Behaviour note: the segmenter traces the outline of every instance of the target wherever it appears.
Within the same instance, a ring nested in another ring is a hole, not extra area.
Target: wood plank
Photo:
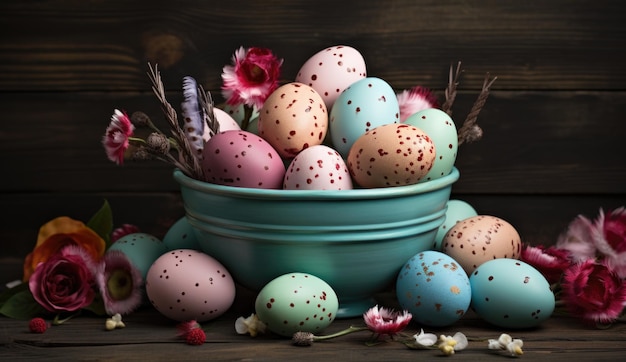
[[[286,60],[283,75],[287,81],[294,78],[301,64],[314,53],[330,45],[345,44],[354,46],[365,55],[370,75],[385,79],[398,88],[408,88],[420,84],[431,87],[442,87],[450,63],[461,59],[468,67],[466,86],[479,89],[486,71],[501,77],[496,89],[558,89],[621,90],[626,80],[626,72],[619,57],[614,56],[615,45],[625,43],[622,22],[626,11],[619,2],[557,1],[459,1],[451,2],[399,0],[393,2],[337,3],[333,1],[302,2],[296,7],[289,1],[254,2],[242,0],[214,1],[208,7],[204,1],[154,2],[101,1],[89,2],[48,0],[32,3],[13,0],[0,4],[0,29],[3,39],[0,46],[0,90],[38,91],[43,90],[138,90],[146,88],[144,66],[148,60],[168,70],[167,83],[177,82],[183,75],[194,74],[211,90],[219,89],[221,82],[219,75],[223,66],[229,62],[234,50],[241,45],[269,47]],[[22,26],[35,23],[37,27]]]

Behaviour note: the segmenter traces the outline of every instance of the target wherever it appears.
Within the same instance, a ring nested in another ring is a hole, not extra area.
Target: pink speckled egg
[[[518,259],[521,252],[521,239],[517,231],[510,223],[497,217],[488,215],[477,215],[457,222],[445,235],[442,241],[442,251],[458,261],[468,275],[469,275],[480,265],[489,260],[501,258]]]
[[[354,82],[366,77],[366,65],[363,57],[359,51],[349,46],[341,45],[326,48],[316,53],[303,64],[297,75],[295,80],[308,85],[315,89],[321,96],[324,99],[327,109],[331,109],[335,101],[341,92]]]
[[[389,187],[408,185],[417,183],[428,173],[432,166],[436,155],[434,144],[427,134],[420,129],[410,125],[393,123],[377,127],[367,132],[356,140],[350,149],[347,160],[349,170],[353,180],[362,187],[366,188]]]
[[[234,302],[236,289],[234,281],[231,275],[222,264],[212,257],[199,251],[188,249],[177,249],[164,254],[153,263],[147,274],[145,287],[148,298],[155,309],[168,318],[181,322],[191,320],[201,322],[215,319],[227,311]]]
[[[295,82],[286,84],[278,88],[268,97],[259,113],[259,117],[257,122],[258,134],[274,147],[282,157],[291,158],[295,156],[301,151],[311,146],[321,144],[326,136],[328,124],[328,116],[326,107],[320,95],[311,87],[301,83]]]
[[[239,130],[231,130],[216,134],[204,145],[202,165],[207,182],[223,185],[242,187],[270,189],[277,189],[282,188],[282,183],[285,171],[285,166],[279,154],[269,143],[262,138],[250,132]]]
[[[291,162],[286,171],[283,186],[284,189],[298,190],[341,190],[352,189],[352,181],[350,177],[348,169],[341,155],[335,150],[325,145],[317,145],[308,148],[300,152]]]

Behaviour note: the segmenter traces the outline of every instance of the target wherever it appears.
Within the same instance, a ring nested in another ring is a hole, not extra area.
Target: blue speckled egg
[[[464,201],[452,199],[447,202],[447,207],[445,215],[446,217],[444,223],[439,228],[435,237],[435,241],[433,247],[434,250],[442,251],[442,242],[446,233],[458,222],[471,217],[478,215],[476,210],[468,203]]]
[[[123,252],[129,260],[140,272],[143,279],[145,280],[147,273],[153,262],[167,251],[165,244],[159,239],[151,235],[144,233],[132,233],[124,236],[111,245],[108,250],[117,250]]]
[[[173,224],[164,236],[163,241],[168,251],[179,249],[187,249],[200,250],[200,247],[194,231],[192,227],[189,223],[187,217],[183,217]]]
[[[415,321],[421,325],[436,327],[448,326],[459,320],[469,308],[472,294],[469,279],[463,269],[456,261],[446,254],[436,251],[430,250],[419,253],[406,262],[398,276],[396,284],[396,290],[397,298],[401,306],[412,314]]]
[[[333,146],[346,159],[353,144],[360,136],[373,129],[384,124],[399,123],[399,105],[393,88],[385,81],[379,78],[367,77],[354,82],[339,95],[331,110],[329,118],[329,128]]]
[[[335,320],[339,306],[338,297],[330,285],[320,278],[310,274],[294,272],[279,276],[268,283],[261,289],[255,301],[255,310],[259,319],[264,322],[269,330],[281,336],[290,337],[296,332],[300,331],[318,334]]]
[[[482,319],[498,327],[517,329],[535,327],[550,317],[555,307],[555,298],[549,284],[543,275],[532,266],[519,260],[506,258],[501,258],[485,262],[473,271],[470,277],[470,282],[472,290],[472,300],[471,307]]]

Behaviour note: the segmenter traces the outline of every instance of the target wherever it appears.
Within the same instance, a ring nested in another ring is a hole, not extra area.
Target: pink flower
[[[81,247],[74,245],[69,245],[50,257],[46,262],[39,263],[29,280],[29,288],[35,300],[45,309],[52,312],[59,312],[64,311],[71,312],[76,311],[91,304],[95,297],[94,282],[95,265],[88,253]]]
[[[244,104],[251,107],[255,106],[260,109],[269,95],[278,87],[278,82],[280,74],[280,70],[283,60],[276,57],[269,49],[253,47],[246,50],[241,46],[235,53],[233,57],[233,65],[228,65],[224,67],[222,76],[223,82],[222,93],[228,105],[235,105]]]
[[[412,318],[412,316],[408,311],[398,312],[384,308],[380,308],[376,305],[368,310],[363,316],[366,325],[371,331],[378,335],[386,334],[392,336],[400,332],[408,325]]]
[[[115,250],[106,252],[98,267],[96,278],[99,290],[102,297],[107,314],[112,315],[116,314],[125,315],[135,310],[142,303],[142,290],[141,292],[142,280],[141,273],[134,267],[123,252]]]
[[[610,323],[620,316],[626,305],[626,283],[608,265],[590,259],[572,266],[565,271],[562,286],[562,299],[572,314],[588,322],[599,323]]]
[[[397,95],[397,99],[400,107],[400,121],[403,122],[413,114],[425,109],[440,107],[436,97],[430,89],[421,86],[417,86],[409,90],[405,90]]]
[[[605,215],[601,209],[598,217],[592,228],[591,235],[595,246],[600,253],[604,256],[611,267],[614,268],[620,277],[626,278],[626,209],[621,207]]]
[[[136,226],[131,224],[123,224],[122,226],[115,229],[112,233],[111,242],[113,243],[115,242],[124,236],[135,233],[139,233],[140,229]]]
[[[113,114],[109,125],[102,140],[108,159],[119,165],[123,165],[124,154],[129,145],[129,137],[133,136],[134,129],[134,125],[132,124],[130,119],[124,111],[124,113],[116,109]]]
[[[591,221],[582,215],[579,215],[569,224],[567,230],[558,237],[556,244],[556,248],[561,249],[569,250],[572,260],[576,262],[586,260],[591,258],[595,258],[596,249],[591,237],[592,225]]]
[[[544,275],[549,283],[552,284],[559,282],[561,278],[563,271],[571,265],[570,252],[565,249],[559,249],[553,246],[546,248],[542,245],[534,247],[535,246],[526,245],[522,250],[520,257],[521,260],[524,261],[533,266]]]

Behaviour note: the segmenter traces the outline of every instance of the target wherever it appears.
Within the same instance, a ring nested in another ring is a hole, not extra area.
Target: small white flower
[[[523,347],[523,341],[520,339],[513,339],[510,335],[502,333],[498,339],[499,340],[491,339],[488,340],[488,348],[494,350],[505,350],[509,352],[513,356],[519,356],[523,354],[522,345]]]
[[[250,336],[255,337],[259,333],[264,333],[266,329],[266,325],[261,321],[258,318],[256,314],[252,313],[249,317],[245,318],[241,316],[235,322],[235,329],[238,334],[250,334]]]
[[[108,331],[118,328],[123,328],[126,326],[125,325],[120,314],[118,313],[117,313],[110,318],[108,318],[105,322],[105,329]]]
[[[438,339],[436,335],[431,333],[424,333],[423,329],[421,329],[419,334],[416,334],[413,336],[417,344],[427,347],[434,345],[437,341]]]
[[[507,345],[507,350],[514,356],[518,356],[523,354],[522,345],[523,347],[523,341],[520,339],[514,339],[508,344]]]
[[[446,355],[451,355],[458,351],[465,349],[468,345],[468,341],[465,335],[461,332],[457,332],[454,336],[449,336],[441,335],[439,338],[440,344],[439,342],[438,348]]]

